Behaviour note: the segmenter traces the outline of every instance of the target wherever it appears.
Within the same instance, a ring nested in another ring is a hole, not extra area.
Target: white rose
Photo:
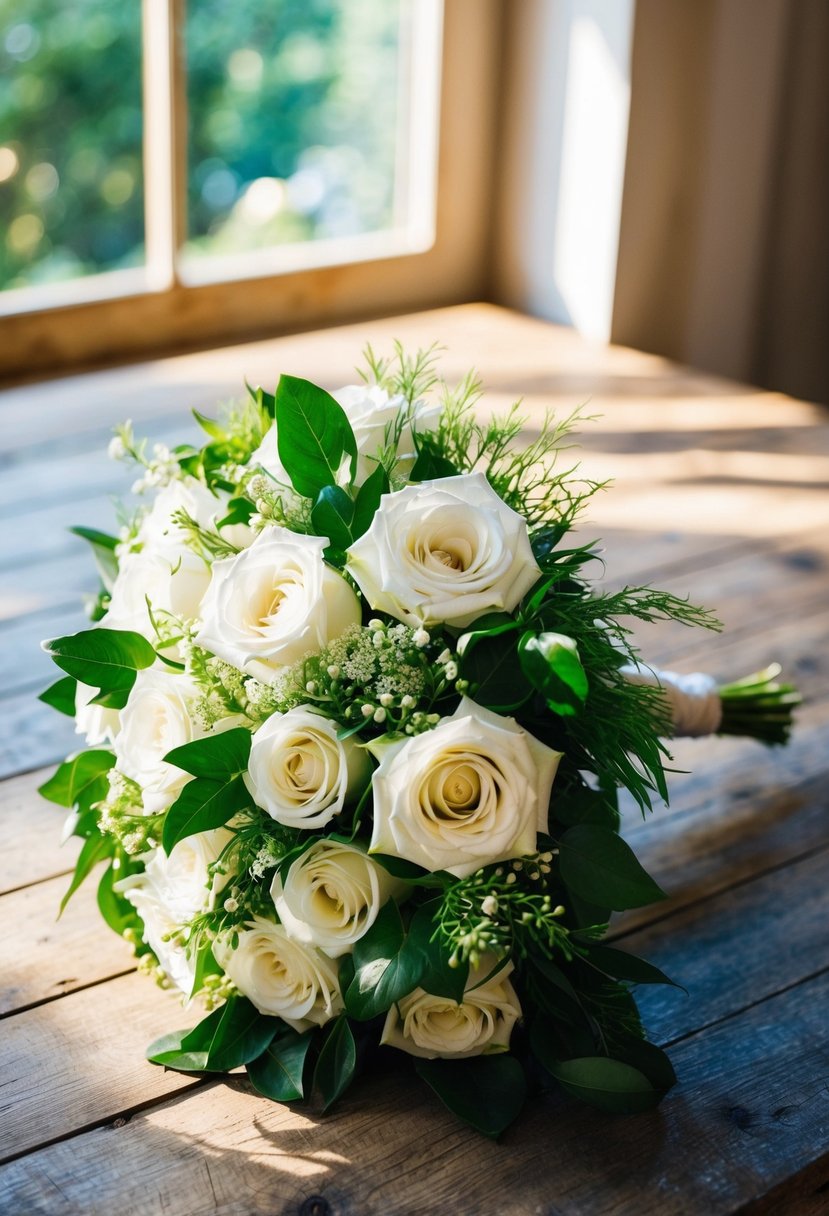
[[[464,698],[455,713],[430,731],[405,740],[372,746],[382,763],[373,775],[374,823],[370,851],[405,858],[431,871],[444,870],[462,878],[487,864],[532,853],[536,848],[537,832],[546,831],[551,788],[561,755],[534,738],[511,718],[502,717]]]
[[[298,706],[283,714],[273,714],[254,735],[245,780],[254,801],[276,821],[290,827],[315,830],[325,825],[341,812],[347,800],[363,787],[371,770],[371,763],[364,750],[352,739],[338,740],[336,724],[308,706]]]
[[[376,468],[378,454],[391,442],[397,441],[398,471],[404,472],[413,465],[416,454],[413,432],[421,433],[435,428],[442,408],[417,401],[410,407],[403,395],[390,396],[386,390],[377,385],[346,385],[330,393],[344,410],[354,433],[358,456],[356,478],[358,484],[364,481]],[[282,485],[291,486],[290,478],[279,456],[276,424],[267,431],[260,446],[251,458],[251,464],[258,464]]]
[[[88,746],[95,747],[105,743],[111,744],[117,735],[120,725],[120,715],[118,710],[90,703],[99,690],[77,681],[75,698],[75,713],[76,733],[84,735]]]
[[[214,954],[218,962],[242,994],[247,997],[261,1014],[278,1016],[298,1032],[324,1024],[341,1012],[343,1005],[337,977],[337,965],[322,953],[291,938],[284,927],[257,915],[238,935],[238,945],[232,949],[228,938],[218,939],[214,945]]]
[[[477,971],[471,970],[462,1003],[430,994],[419,988],[390,1007],[380,1042],[422,1058],[461,1058],[507,1051],[514,1023],[522,1013],[518,997],[508,977],[513,969],[512,963],[507,963],[502,969],[481,984]],[[493,956],[484,956],[479,970],[490,973],[499,965]]]
[[[188,676],[157,669],[149,669],[138,672],[125,707],[121,712],[121,728],[114,745],[118,769],[141,785],[145,810],[150,815],[168,808],[190,776],[178,767],[164,762],[163,758],[170,750],[204,736],[206,732],[195,722],[191,714],[191,704],[198,692],[195,682]]]
[[[202,598],[210,582],[210,569],[203,559],[187,547],[169,545],[162,548],[148,546],[138,552],[125,554],[119,561],[119,571],[114,583],[109,609],[101,623],[103,627],[137,631],[154,643],[157,639],[151,622],[148,599],[154,615],[162,619],[165,612],[186,621],[194,620],[199,614]]]
[[[141,523],[137,538],[143,544],[155,550],[186,545],[188,532],[172,519],[176,512],[183,510],[202,528],[208,531],[218,531],[221,537],[239,548],[245,548],[253,540],[253,531],[246,525],[238,524],[219,527],[219,521],[226,516],[230,496],[224,492],[213,493],[208,487],[193,477],[186,476],[172,481],[158,492],[150,510]]]
[[[382,497],[369,530],[349,547],[349,569],[372,608],[386,612],[410,625],[442,623],[465,627],[487,611],[512,610],[541,574],[531,549],[525,520],[500,499],[481,472],[424,482]]]
[[[181,928],[196,915],[214,907],[217,894],[230,879],[230,873],[211,875],[209,866],[217,860],[232,836],[225,828],[196,834],[178,842],[167,856],[162,849],[156,849],[142,873],[130,876],[117,884],[117,888],[135,908],[144,923],[145,939],[172,982],[188,996],[192,992],[196,961],[176,935]]]
[[[335,958],[349,952],[375,921],[381,908],[402,886],[359,848],[330,839],[323,839],[315,843],[290,866],[284,882],[277,871],[272,882],[271,893],[281,923],[292,938],[320,948],[330,957]]]
[[[233,557],[214,562],[211,582],[201,607],[202,627],[197,636],[198,644],[263,682],[273,682],[282,669],[319,650],[361,619],[360,601],[346,580],[322,560],[326,539],[298,534],[275,526],[262,532],[250,547]]]

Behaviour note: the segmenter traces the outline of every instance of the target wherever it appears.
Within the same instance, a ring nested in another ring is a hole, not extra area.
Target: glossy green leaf
[[[589,962],[606,974],[616,979],[638,984],[662,984],[684,989],[653,964],[626,952],[605,945],[591,945],[587,957]]]
[[[327,537],[331,545],[337,549],[344,550],[352,543],[353,537],[351,526],[354,514],[354,503],[348,494],[338,486],[328,485],[319,492],[311,512],[311,522],[317,535]]]
[[[68,528],[70,532],[88,542],[91,546],[97,569],[106,590],[111,592],[120,567],[115,551],[119,538],[90,528],[77,526]]]
[[[314,1037],[314,1031],[299,1034],[287,1028],[274,1038],[263,1054],[247,1064],[247,1072],[253,1086],[260,1094],[274,1101],[287,1102],[302,1098],[304,1094],[303,1073],[308,1052]]]
[[[419,453],[409,476],[410,482],[419,482],[458,475],[458,469],[446,458],[424,447]]]
[[[152,1062],[181,1071],[201,1071],[224,1072],[246,1064],[260,1056],[267,1047],[280,1025],[277,1019],[260,1014],[246,998],[232,995],[225,1004],[211,1013],[193,1028],[165,1035],[150,1045],[145,1056]]]
[[[49,779],[39,787],[38,792],[45,798],[61,806],[69,808],[85,800],[84,795],[92,785],[106,774],[115,764],[115,758],[112,752],[100,748],[79,753],[63,762]],[[102,786],[103,791],[102,796],[106,793],[107,783]]]
[[[352,1081],[356,1068],[356,1043],[346,1016],[342,1014],[332,1025],[318,1058],[313,1077],[313,1088],[319,1092],[323,1101],[323,1107],[326,1111],[345,1091]]]
[[[112,837],[102,835],[97,831],[86,839],[78,857],[71,882],[60,903],[58,916],[61,915],[72,896],[89,874],[97,863],[112,856],[117,844]]]
[[[329,393],[308,381],[283,374],[280,378],[275,397],[275,414],[279,457],[296,491],[303,496],[314,499],[325,486],[335,485],[345,458],[349,459],[352,477],[356,465],[357,449],[353,432],[344,410]]]
[[[389,492],[390,488],[387,474],[382,465],[378,465],[372,472],[360,488],[357,494],[351,526],[352,539],[356,540],[366,532],[370,527],[383,495]]]
[[[523,1070],[515,1058],[506,1053],[459,1060],[436,1060],[415,1059],[415,1068],[418,1074],[432,1089],[449,1110],[484,1135],[496,1139],[520,1113],[526,1097],[526,1082]]]
[[[225,432],[221,425],[215,420],[209,418],[202,414],[197,409],[192,409],[192,414],[199,426],[210,438],[220,442],[224,442],[226,438]]]
[[[583,823],[568,829],[559,840],[559,865],[562,879],[572,891],[586,900],[617,911],[646,905],[666,898],[665,894],[641,866],[630,847],[616,832],[598,825]]]
[[[103,691],[130,690],[135,680],[136,671],[151,667],[156,658],[155,650],[141,634],[131,631],[96,628],[43,642],[43,648],[67,674],[92,687]]]
[[[457,881],[453,876],[444,871],[429,871],[406,859],[380,853],[372,853],[371,857],[394,877],[404,881],[413,886],[424,887],[444,887],[448,884]]]
[[[550,1071],[555,1079],[566,1093],[575,1098],[608,1113],[631,1114],[645,1111],[657,1105],[664,1092],[654,1087],[646,1075],[633,1066],[618,1060],[597,1056],[559,1061]]]
[[[469,974],[469,961],[461,963],[454,968],[449,965],[450,951],[435,934],[436,923],[435,915],[441,904],[441,900],[431,900],[418,909],[410,922],[407,935],[403,948],[403,953],[411,973],[416,979],[409,989],[420,987],[433,995],[442,996],[461,1003]]]
[[[178,798],[168,811],[165,817],[162,831],[162,848],[169,855],[177,842],[196,833],[224,826],[237,812],[251,805],[251,797],[240,774],[223,781],[197,777],[186,784]]]
[[[51,685],[38,696],[38,700],[48,705],[61,713],[70,717],[74,717],[76,710],[75,701],[77,685],[77,681],[69,676],[65,676]]]
[[[355,972],[354,977],[345,994],[345,1005],[349,1015],[361,1021],[368,1020],[389,1009],[393,1003],[417,988],[424,961],[418,953],[405,951],[403,925],[395,902],[392,898],[384,905],[370,929],[355,945],[353,956]]]
[[[578,713],[583,706],[588,692],[588,681],[580,660],[575,642],[570,638],[547,631],[537,634],[528,631],[523,634],[518,645],[518,656],[521,668],[526,678],[545,698],[553,712],[566,716]]]
[[[239,774],[247,768],[252,739],[251,733],[247,728],[239,727],[224,731],[214,732],[205,737],[171,750],[164,758],[165,762],[172,764],[195,776],[206,777],[213,779]]]
[[[256,513],[255,505],[249,499],[242,497],[234,497],[229,500],[227,513],[218,522],[216,526],[220,529],[224,527],[240,524],[244,525],[248,523],[252,515]]]
[[[496,712],[509,713],[519,709],[531,695],[532,689],[518,661],[517,648],[519,625],[510,620],[481,630],[479,622],[459,639],[457,649],[461,677],[469,682],[472,687],[471,694],[475,701]]]
[[[259,386],[252,386],[245,381],[245,385],[249,394],[255,403],[272,419],[275,417],[275,398],[273,394]]]

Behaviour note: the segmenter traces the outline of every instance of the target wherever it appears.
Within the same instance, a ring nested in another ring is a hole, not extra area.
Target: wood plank
[[[70,753],[77,750],[82,740],[75,734],[73,721],[37,700],[37,695],[48,681],[38,680],[36,684],[9,697],[0,699],[0,779],[57,763]],[[6,796],[0,787],[0,799]]]
[[[479,1216],[517,1216],[554,1210],[558,1216],[620,1216],[684,1216],[698,1212],[718,1216],[737,1212],[813,1166],[824,1154],[829,1106],[820,1070],[829,1064],[829,1023],[825,1017],[829,980],[825,975],[768,1000],[681,1044],[672,1054],[682,1082],[656,1112],[620,1120],[556,1099],[534,1103],[498,1148],[455,1122],[424,1089],[393,1070],[391,1076],[365,1078],[341,1106],[325,1118],[307,1106],[291,1109],[256,1098],[241,1079],[201,1089],[137,1115],[46,1148],[0,1169],[0,1195],[11,1210],[67,1216],[71,1213],[188,1216],[209,1212],[255,1216],[297,1211],[311,1196],[320,1196],[337,1216],[385,1216],[386,1212],[427,1213],[461,1209]]]
[[[4,1064],[0,1126],[0,1156],[4,1160],[80,1129],[191,1086],[194,1079],[157,1068],[143,1059],[146,1046],[163,1032],[193,1023],[193,1016],[183,1011],[171,994],[162,993],[144,976],[134,973],[109,980],[104,986],[89,987],[3,1020]]]
[[[37,789],[51,773],[51,769],[42,769],[5,780],[0,787],[5,840],[0,853],[0,894],[70,872],[74,865],[81,843],[73,837],[61,847],[60,840],[62,823],[67,814],[65,810],[38,796]]]
[[[829,885],[829,847],[812,855],[699,902],[639,932],[623,936],[622,947],[653,962],[686,988],[687,994],[665,986],[640,986],[637,991],[637,1003],[650,1036],[661,1043],[673,1042],[791,986],[826,966],[825,943],[826,890]]]
[[[96,877],[101,871],[100,867],[74,895],[58,921],[60,902],[68,885],[67,875],[46,880],[5,895],[0,900],[0,914],[5,924],[17,926],[16,932],[0,934],[0,1017],[60,997],[69,992],[92,985],[134,969],[134,958],[127,944],[103,924],[96,903]]]

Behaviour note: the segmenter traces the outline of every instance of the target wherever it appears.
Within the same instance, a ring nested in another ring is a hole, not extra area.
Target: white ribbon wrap
[[[622,673],[629,682],[661,689],[668,703],[673,729],[673,737],[686,736],[698,737],[717,733],[722,721],[722,705],[717,684],[711,676],[700,672],[683,674],[640,666],[622,667]]]

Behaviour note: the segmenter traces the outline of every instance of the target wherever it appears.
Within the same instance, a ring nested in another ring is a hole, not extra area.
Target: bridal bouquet
[[[83,842],[68,897],[99,862],[98,903],[106,922],[131,943],[144,969],[184,994],[192,1025],[152,1043],[147,1058],[171,1069],[215,1073],[244,1066],[257,1092],[283,1102],[315,1093],[327,1108],[370,1058],[398,1053],[457,1115],[492,1137],[514,1120],[529,1090],[554,1085],[607,1111],[637,1112],[657,1103],[676,1080],[667,1056],[645,1039],[631,987],[671,981],[656,967],[602,942],[611,913],[665,898],[618,833],[617,790],[625,787],[644,811],[665,794],[666,737],[680,733],[740,733],[782,743],[797,695],[770,670],[721,688],[704,676],[683,677],[647,668],[631,646],[629,621],[669,618],[691,625],[716,626],[704,610],[648,586],[604,591],[589,579],[596,547],[568,540],[575,516],[597,487],[559,465],[572,417],[522,437],[520,412],[481,422],[474,377],[452,389],[438,379],[432,350],[409,358],[398,348],[390,360],[368,354],[363,383],[331,394],[309,382],[282,374],[275,395],[257,387],[218,421],[195,415],[208,438],[205,447],[149,448],[124,425],[109,452],[139,465],[138,508],[124,516],[118,536],[76,528],[92,546],[103,581],[88,630],[43,644],[64,674],[42,699],[73,718],[88,747],[67,759],[40,792],[71,812],[67,830]]]

